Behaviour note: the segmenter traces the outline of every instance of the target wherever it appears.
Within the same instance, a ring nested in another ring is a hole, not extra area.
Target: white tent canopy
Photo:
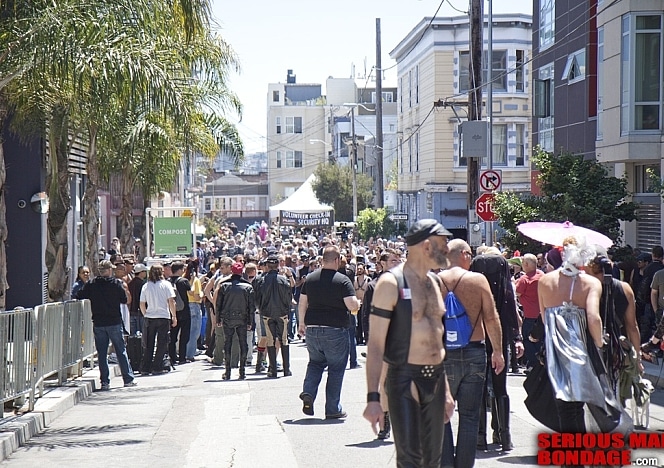
[[[280,203],[269,207],[270,216],[271,220],[280,216],[280,211],[287,211],[295,213],[316,213],[333,210],[333,207],[321,203],[317,199],[312,187],[312,184],[315,179],[315,175],[311,174],[305,182],[289,197]]]

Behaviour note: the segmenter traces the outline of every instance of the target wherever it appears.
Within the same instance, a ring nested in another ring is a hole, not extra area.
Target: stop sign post
[[[486,222],[490,222],[498,220],[498,215],[493,211],[494,193],[484,193],[476,200],[475,207],[476,213],[479,218]]]

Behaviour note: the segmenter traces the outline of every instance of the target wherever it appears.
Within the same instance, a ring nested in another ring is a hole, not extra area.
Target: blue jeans
[[[454,442],[450,423],[446,423],[443,445],[442,465],[446,467],[469,468],[474,465],[482,397],[484,387],[487,357],[484,344],[477,342],[471,342],[466,347],[454,350],[447,350],[446,358],[444,363],[451,394],[457,403],[458,413],[458,425],[456,451],[454,449]]]
[[[130,334],[134,336],[137,332],[141,332],[141,334],[144,334],[144,317],[139,311],[139,315],[130,315]]]
[[[100,370],[100,378],[102,384],[110,384],[110,374],[107,357],[109,342],[113,344],[121,371],[124,383],[128,383],[134,381],[134,374],[129,362],[125,346],[123,335],[123,324],[102,327],[94,325],[93,329]]]
[[[309,394],[315,400],[324,369],[328,367],[328,374],[326,386],[326,393],[325,416],[332,415],[342,412],[340,397],[343,380],[349,353],[349,344],[348,333],[345,328],[319,327],[307,326],[306,331],[306,343],[309,356],[309,360],[303,386],[303,392]]]
[[[538,319],[524,318],[522,326],[522,330],[523,342],[525,350],[525,357],[528,368],[533,367],[537,359],[537,353],[541,348],[543,340],[537,343],[533,343],[529,338],[531,331],[537,320]]]
[[[189,302],[190,309],[191,325],[189,338],[186,349],[186,357],[192,359],[193,359],[196,354],[198,340],[201,331],[202,319],[201,307],[200,303]]]

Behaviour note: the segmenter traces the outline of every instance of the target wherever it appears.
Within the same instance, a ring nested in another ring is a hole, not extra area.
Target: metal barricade
[[[82,359],[89,361],[91,367],[93,367],[94,357],[96,350],[94,340],[93,324],[92,319],[91,304],[89,300],[85,299],[77,302],[82,303],[83,308],[82,313],[83,324],[81,338],[83,354],[82,355]]]
[[[65,341],[64,332],[64,320],[65,308],[64,303],[48,303],[36,307],[35,312],[38,332],[37,339],[37,355],[36,378],[35,385],[41,386],[45,378],[50,376],[63,368],[63,342]],[[43,391],[43,386],[40,390],[40,397]]]
[[[82,375],[85,359],[92,368],[95,352],[93,325],[89,300],[39,305],[33,309],[17,309],[10,311],[0,311],[0,402],[18,400],[26,394],[30,394],[29,410],[34,410],[35,397],[43,395],[44,381],[56,373],[58,386],[68,378]]]
[[[0,401],[4,402],[15,399],[32,392],[33,388],[35,339],[36,323],[33,309],[17,309],[13,310],[0,312]]]

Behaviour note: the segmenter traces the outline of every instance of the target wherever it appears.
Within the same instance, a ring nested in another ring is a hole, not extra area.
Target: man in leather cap
[[[290,279],[283,275],[278,274],[279,264],[279,257],[275,254],[270,254],[266,260],[267,272],[256,280],[256,301],[267,335],[267,349],[269,365],[268,377],[277,378],[277,372],[276,341],[280,342],[283,365],[284,376],[291,376],[289,352],[288,333],[287,327],[292,299],[292,292]]]
[[[242,278],[244,265],[240,263],[234,263],[231,268],[232,275],[230,280],[221,283],[216,297],[216,327],[223,327],[224,339],[225,373],[222,380],[229,380],[231,375],[231,352],[234,336],[237,335],[240,349],[239,370],[239,380],[245,380],[245,365],[248,352],[247,331],[252,329],[254,320],[255,301],[253,288],[250,283]]]
[[[372,301],[367,359],[367,406],[363,414],[377,434],[384,424],[384,415],[379,392],[382,361],[387,362],[388,368],[385,383],[396,450],[397,466],[440,467],[442,453],[444,425],[452,416],[454,404],[447,381],[444,367],[445,351],[443,343],[444,329],[443,318],[445,310],[438,279],[430,270],[447,266],[447,238],[452,234],[434,219],[424,219],[413,224],[405,236],[408,247],[408,256],[406,262],[383,274],[378,281]]]

